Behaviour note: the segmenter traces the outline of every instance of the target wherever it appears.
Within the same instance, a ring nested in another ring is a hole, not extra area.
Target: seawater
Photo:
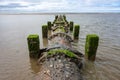
[[[56,14],[40,14],[26,15],[20,14],[22,15],[0,15],[0,80],[35,80],[35,79],[38,74],[37,74],[40,70],[40,66],[38,66],[37,61],[38,60],[33,60],[29,58],[29,54],[27,44],[27,36],[30,34],[39,34],[40,38],[40,47],[42,48],[46,46],[47,44],[47,40],[42,39],[42,36],[41,27],[43,24],[47,24],[47,21],[53,21],[54,19],[54,15]],[[87,34],[95,34],[99,35],[100,39],[95,62],[84,61],[83,70],[83,76],[85,80],[119,80],[120,78],[120,14],[114,13],[88,14],[66,14],[68,22],[69,21],[74,21],[75,24],[79,24],[80,26],[80,32],[79,39],[75,46],[76,46],[76,50],[77,49],[84,54],[85,40]]]

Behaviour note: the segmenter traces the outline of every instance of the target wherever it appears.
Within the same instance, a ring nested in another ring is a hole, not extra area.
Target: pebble
[[[54,59],[56,58],[51,58],[52,61],[56,60]]]
[[[54,68],[57,69],[60,67],[57,65],[55,65]]]
[[[47,70],[47,73],[50,73],[50,70]]]
[[[94,73],[92,72],[94,71],[89,71],[90,74]]]
[[[69,75],[66,75],[66,77],[69,77]]]
[[[71,67],[67,66],[65,67],[68,69]]]
[[[50,67],[53,67],[53,65],[50,65]]]
[[[60,63],[59,66],[61,68],[64,66],[63,63]]]
[[[61,63],[61,60],[58,60],[59,63]]]

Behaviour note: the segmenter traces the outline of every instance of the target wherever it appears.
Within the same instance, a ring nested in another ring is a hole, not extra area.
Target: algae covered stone
[[[47,38],[48,36],[48,26],[47,25],[43,25],[42,28],[42,34],[43,38]]]
[[[57,28],[54,32],[61,32],[65,33],[65,30],[63,26],[61,26]]]
[[[53,50],[50,50],[48,53],[48,55],[54,55],[52,54],[62,53],[70,57],[76,57],[74,53],[68,50],[64,49],[57,49]]]
[[[78,39],[79,37],[79,32],[80,26],[79,25],[75,25],[74,28],[73,33],[74,39]]]
[[[96,56],[96,53],[99,41],[99,37],[95,34],[88,34],[86,37],[85,51],[86,58],[89,60],[94,61]]]
[[[35,34],[31,34],[33,35],[29,35],[27,38],[28,44],[29,53],[30,57],[37,58],[39,53],[39,35]]]

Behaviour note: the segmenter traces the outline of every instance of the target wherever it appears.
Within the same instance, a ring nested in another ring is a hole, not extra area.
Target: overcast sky
[[[78,12],[76,13],[83,12],[120,12],[120,0],[0,0],[0,12],[75,12],[73,13]]]

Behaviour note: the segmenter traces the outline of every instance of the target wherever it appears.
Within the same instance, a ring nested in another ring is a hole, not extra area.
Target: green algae
[[[72,21],[71,20],[69,25],[70,27],[70,31],[73,31],[74,22]]]
[[[80,26],[79,25],[75,25],[74,28],[73,33],[74,39],[78,39],[79,37],[79,32]]]
[[[57,32],[59,31],[60,32],[65,32],[65,30],[63,26],[61,26],[54,31]]]
[[[94,61],[95,59],[97,49],[99,41],[99,37],[95,34],[88,34],[86,37],[85,51],[85,54],[88,59]]]
[[[49,30],[51,30],[51,27],[52,25],[50,21],[48,21],[47,24]]]
[[[29,35],[27,38],[28,44],[29,53],[30,57],[35,58],[37,58],[39,53],[39,35],[35,34],[31,34],[33,35]]]
[[[53,49],[55,50],[50,50],[48,53],[48,55],[54,55],[52,54],[62,53],[70,57],[76,57],[74,53],[68,50],[64,49]]]
[[[27,37],[29,38],[38,38],[40,36],[37,34],[32,34]]]
[[[46,25],[42,25],[42,36],[43,38],[47,38],[48,36],[48,26]]]

